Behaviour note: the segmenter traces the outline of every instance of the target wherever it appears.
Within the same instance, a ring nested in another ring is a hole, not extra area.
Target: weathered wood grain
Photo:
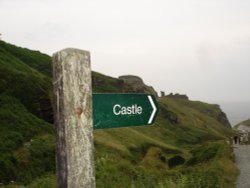
[[[81,50],[69,48],[58,52],[53,55],[53,84],[54,88],[53,92],[54,98],[54,119],[57,135],[57,153],[56,157],[57,165],[57,169],[58,187],[63,188],[91,188],[95,187],[95,176],[93,150],[93,131],[92,108],[92,86],[91,79],[90,56],[89,52]]]

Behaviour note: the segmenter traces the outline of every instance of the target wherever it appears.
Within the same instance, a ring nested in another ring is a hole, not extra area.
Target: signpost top
[[[93,109],[94,129],[115,128],[132,126],[149,125],[153,124],[156,118],[158,111],[156,100],[154,96],[149,94],[93,94]]]

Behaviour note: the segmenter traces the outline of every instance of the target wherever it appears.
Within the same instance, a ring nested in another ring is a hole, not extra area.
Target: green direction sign
[[[93,94],[93,119],[94,129],[112,128],[121,127],[134,126],[145,125],[149,125],[154,123],[158,110],[156,100],[153,95],[145,94]]]

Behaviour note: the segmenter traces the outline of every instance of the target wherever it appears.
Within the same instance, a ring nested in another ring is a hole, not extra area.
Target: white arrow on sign
[[[148,98],[153,109],[152,113],[149,119],[148,124],[151,124],[156,113],[157,109],[153,100],[151,96],[148,95]]]

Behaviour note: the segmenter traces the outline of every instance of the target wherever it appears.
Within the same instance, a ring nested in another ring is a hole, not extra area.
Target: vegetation
[[[186,100],[175,98],[164,97],[158,99],[160,113],[154,126],[108,129],[94,131],[96,178],[97,187],[127,187],[131,188],[136,187],[174,187],[178,188],[213,187],[233,187],[237,174],[231,155],[232,151],[226,141],[233,133],[225,121],[221,121],[223,114],[218,106],[195,101]],[[15,187],[22,185],[29,187],[47,188],[56,187],[55,168],[55,132],[52,124],[51,92],[52,87],[51,80],[51,58],[39,52],[17,47],[4,42],[0,40],[0,182],[7,187]],[[93,72],[93,92],[126,92],[130,91],[131,86],[125,84],[120,80],[103,75],[99,73]]]
[[[241,125],[249,126],[250,128],[250,119],[249,119],[247,120],[246,120],[240,123],[233,127],[235,128],[235,129],[239,127]]]

